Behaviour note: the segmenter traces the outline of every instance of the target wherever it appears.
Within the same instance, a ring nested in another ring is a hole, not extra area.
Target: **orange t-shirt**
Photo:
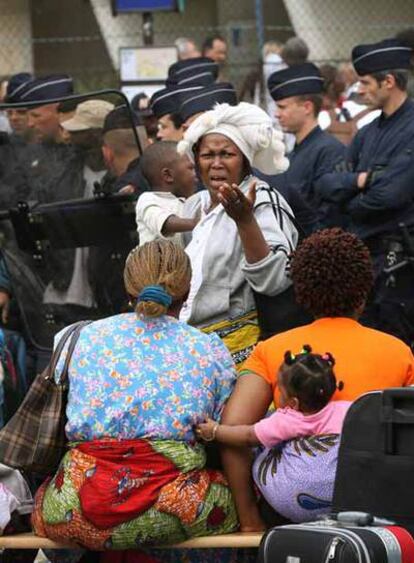
[[[309,344],[313,352],[320,354],[329,352],[336,358],[334,370],[338,381],[343,381],[344,387],[342,391],[337,391],[334,396],[334,400],[354,400],[362,394],[374,390],[405,386],[414,384],[414,358],[410,349],[400,340],[390,335],[363,326],[352,318],[322,318],[310,324],[274,336],[265,341],[258,343],[243,367],[243,372],[250,371],[264,378],[272,387],[275,405],[278,405],[277,373],[284,360],[284,353],[288,350],[297,355],[305,344]]]

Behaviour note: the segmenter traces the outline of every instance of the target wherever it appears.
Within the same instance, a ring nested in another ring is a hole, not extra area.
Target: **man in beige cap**
[[[63,121],[62,126],[66,131],[73,132],[85,131],[93,129],[102,129],[104,124],[105,119],[109,112],[114,109],[114,105],[104,100],[96,99],[91,99],[81,103],[77,106],[73,116],[70,119]]]
[[[88,198],[93,196],[95,183],[100,182],[107,171],[102,155],[102,130],[105,118],[114,108],[114,104],[98,99],[91,99],[81,103],[77,106],[74,114],[71,118],[61,122],[61,127],[70,134],[70,142],[78,149],[83,167],[82,173],[84,190],[83,197]],[[67,272],[65,289],[58,288],[53,281],[47,285],[44,296],[44,303],[54,305],[56,310],[61,305],[61,315],[69,321],[71,311],[75,306],[75,313],[79,313],[80,307],[87,314],[86,310],[96,308],[96,299],[90,281],[88,269],[90,249],[85,247],[76,249],[72,258],[73,268]]]
[[[93,194],[93,186],[96,181],[100,181],[106,171],[106,167],[102,155],[101,149],[103,142],[103,127],[106,117],[115,107],[113,104],[101,99],[90,99],[77,105],[73,116],[68,119],[61,122],[61,126],[65,133],[69,134],[69,142],[82,151],[82,156],[84,163],[84,170],[83,175],[86,182],[85,197],[91,197]]]

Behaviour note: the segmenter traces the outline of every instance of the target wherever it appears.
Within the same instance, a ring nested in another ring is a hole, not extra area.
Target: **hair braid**
[[[172,298],[173,302],[184,298],[190,288],[191,274],[191,265],[188,257],[182,248],[170,241],[161,240],[147,243],[134,249],[127,258],[124,271],[124,281],[126,290],[130,296],[136,299],[143,289],[148,286],[161,285]],[[135,313],[150,317],[157,317],[166,313],[167,307],[155,301],[138,301],[135,306]]]

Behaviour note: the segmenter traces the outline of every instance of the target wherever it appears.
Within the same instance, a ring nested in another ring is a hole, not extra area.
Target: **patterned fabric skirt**
[[[121,550],[180,542],[192,537],[234,532],[238,525],[237,517],[231,494],[224,477],[217,471],[205,469],[205,452],[201,444],[191,445],[181,442],[163,441],[132,440],[128,441],[97,441],[78,444],[65,455],[55,476],[44,483],[37,492],[32,520],[36,534],[58,541],[68,541],[75,542],[91,550]]]
[[[208,334],[215,332],[222,340],[230,352],[238,372],[242,371],[244,363],[251,353],[254,347],[257,343],[260,335],[257,312],[255,310],[230,320],[224,320],[201,328],[199,329]]]
[[[253,476],[256,484],[268,503],[281,515],[294,522],[304,522],[316,519],[320,516],[329,513],[331,509],[340,436],[335,434],[293,439],[270,449],[266,448],[256,457],[253,467]]]

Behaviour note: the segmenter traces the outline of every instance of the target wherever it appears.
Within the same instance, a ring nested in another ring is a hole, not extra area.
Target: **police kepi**
[[[345,148],[338,140],[320,129],[317,119],[322,106],[322,96],[324,81],[318,68],[313,63],[305,63],[272,73],[268,80],[269,91],[277,106],[276,116],[283,131],[293,134],[296,142],[293,151],[288,155],[290,164],[286,172],[266,180],[283,194],[290,204],[298,221],[307,234],[319,228],[339,224],[335,206],[324,201],[319,192],[319,182],[323,175],[331,172],[343,163]]]

